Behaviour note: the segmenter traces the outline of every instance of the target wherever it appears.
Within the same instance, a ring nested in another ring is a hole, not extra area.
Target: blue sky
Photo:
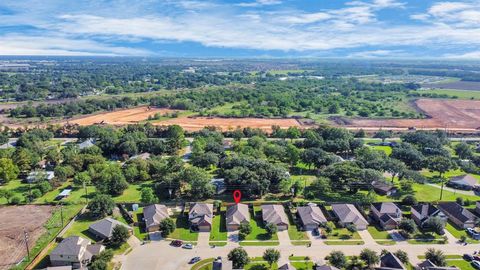
[[[123,0],[119,1],[107,0],[64,0],[1,0],[0,5],[0,55],[97,55],[186,57],[308,57],[382,58],[441,58],[480,59],[480,0],[444,1],[416,0],[352,0],[348,1],[326,0],[179,0]]]

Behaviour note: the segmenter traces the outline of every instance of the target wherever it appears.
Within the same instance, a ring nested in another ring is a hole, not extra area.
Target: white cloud
[[[257,1],[249,2],[244,2],[236,4],[237,6],[246,7],[256,7],[272,5],[277,5],[282,3],[282,1],[280,0],[255,0]]]
[[[469,52],[462,54],[444,54],[443,57],[453,59],[473,60],[479,60],[480,58],[480,51],[471,51],[473,52]]]
[[[372,50],[370,51],[365,51],[352,53],[347,56],[350,58],[397,58],[410,56],[410,55],[401,50]]]
[[[80,56],[91,56],[96,55],[109,56],[132,55],[149,55],[152,53],[145,50],[125,47],[108,46],[100,43],[89,40],[68,39],[64,37],[48,36],[33,36],[11,35],[0,36],[1,43],[0,44],[0,55],[52,55],[71,56],[75,55]]]

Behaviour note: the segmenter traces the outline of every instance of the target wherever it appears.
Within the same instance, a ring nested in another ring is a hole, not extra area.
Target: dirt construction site
[[[350,128],[377,129],[381,128],[396,129],[406,129],[410,128],[421,129],[446,129],[456,131],[474,132],[479,130],[480,126],[480,101],[468,100],[460,100],[426,99],[420,99],[415,101],[416,107],[426,115],[427,119],[342,119],[342,121],[336,121],[336,124]]]
[[[26,205],[22,206],[6,206],[0,207],[0,270],[4,270],[9,269],[25,257],[27,254],[26,246],[24,240],[24,229],[27,233],[28,237],[28,242],[31,249],[34,246],[38,238],[45,232],[45,228],[43,226],[51,216],[53,211],[53,206],[33,205]]]
[[[209,126],[214,126],[220,129],[225,130],[234,129],[238,127],[243,128],[248,127],[261,129],[266,131],[270,131],[273,125],[277,125],[283,128],[287,128],[291,126],[301,127],[301,123],[295,119],[287,118],[278,119],[256,118],[232,118],[210,117],[202,117],[180,116],[181,117],[167,119],[162,121],[152,121],[152,125],[178,125],[188,131],[197,131]],[[156,108],[152,108],[145,106],[135,108],[115,111],[116,112],[101,113],[69,120],[68,123],[73,124],[84,125],[101,124],[122,125],[138,123],[147,120],[151,116],[158,114],[162,115],[175,112],[175,110]]]

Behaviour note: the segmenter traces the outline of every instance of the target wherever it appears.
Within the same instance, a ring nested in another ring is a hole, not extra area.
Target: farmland
[[[348,126],[372,128],[378,128],[382,127],[389,128],[405,128],[412,127],[432,129],[443,128],[465,130],[474,130],[479,126],[480,116],[480,101],[462,100],[449,100],[427,99],[420,99],[415,102],[417,107],[430,117],[429,119],[385,119],[381,120],[363,119],[355,119],[348,122]]]
[[[480,91],[480,82],[462,81],[457,81],[453,82],[445,82],[439,83],[427,84],[421,85],[426,88],[437,89],[446,89],[463,90],[467,90]]]

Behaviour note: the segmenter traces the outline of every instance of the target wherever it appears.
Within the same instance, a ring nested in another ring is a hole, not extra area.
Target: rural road
[[[123,259],[121,270],[149,269],[154,270],[175,270],[179,269],[188,270],[192,267],[187,263],[193,257],[198,256],[203,259],[210,258],[214,258],[218,256],[226,257],[228,253],[233,247],[220,247],[212,248],[208,247],[196,248],[192,250],[187,250],[180,248],[171,247],[167,241],[157,241],[142,245],[134,249],[127,255]],[[372,241],[368,241],[363,245],[344,245],[338,246],[326,245],[322,243],[311,247],[286,245],[275,246],[274,248],[279,250],[284,260],[293,254],[296,256],[309,256],[312,261],[323,260],[331,251],[338,250],[342,251],[347,255],[358,255],[363,248],[369,248],[379,253],[386,248],[390,251],[404,250],[408,253],[411,263],[416,264],[421,261],[416,256],[421,255],[429,248],[433,248],[441,250],[446,254],[455,254],[472,253],[480,249],[480,244],[471,244],[464,246],[452,241],[445,245],[436,244],[422,244],[412,245],[404,242],[391,246],[386,246],[378,244]],[[261,257],[264,251],[270,247],[248,246],[245,249],[250,257]]]

